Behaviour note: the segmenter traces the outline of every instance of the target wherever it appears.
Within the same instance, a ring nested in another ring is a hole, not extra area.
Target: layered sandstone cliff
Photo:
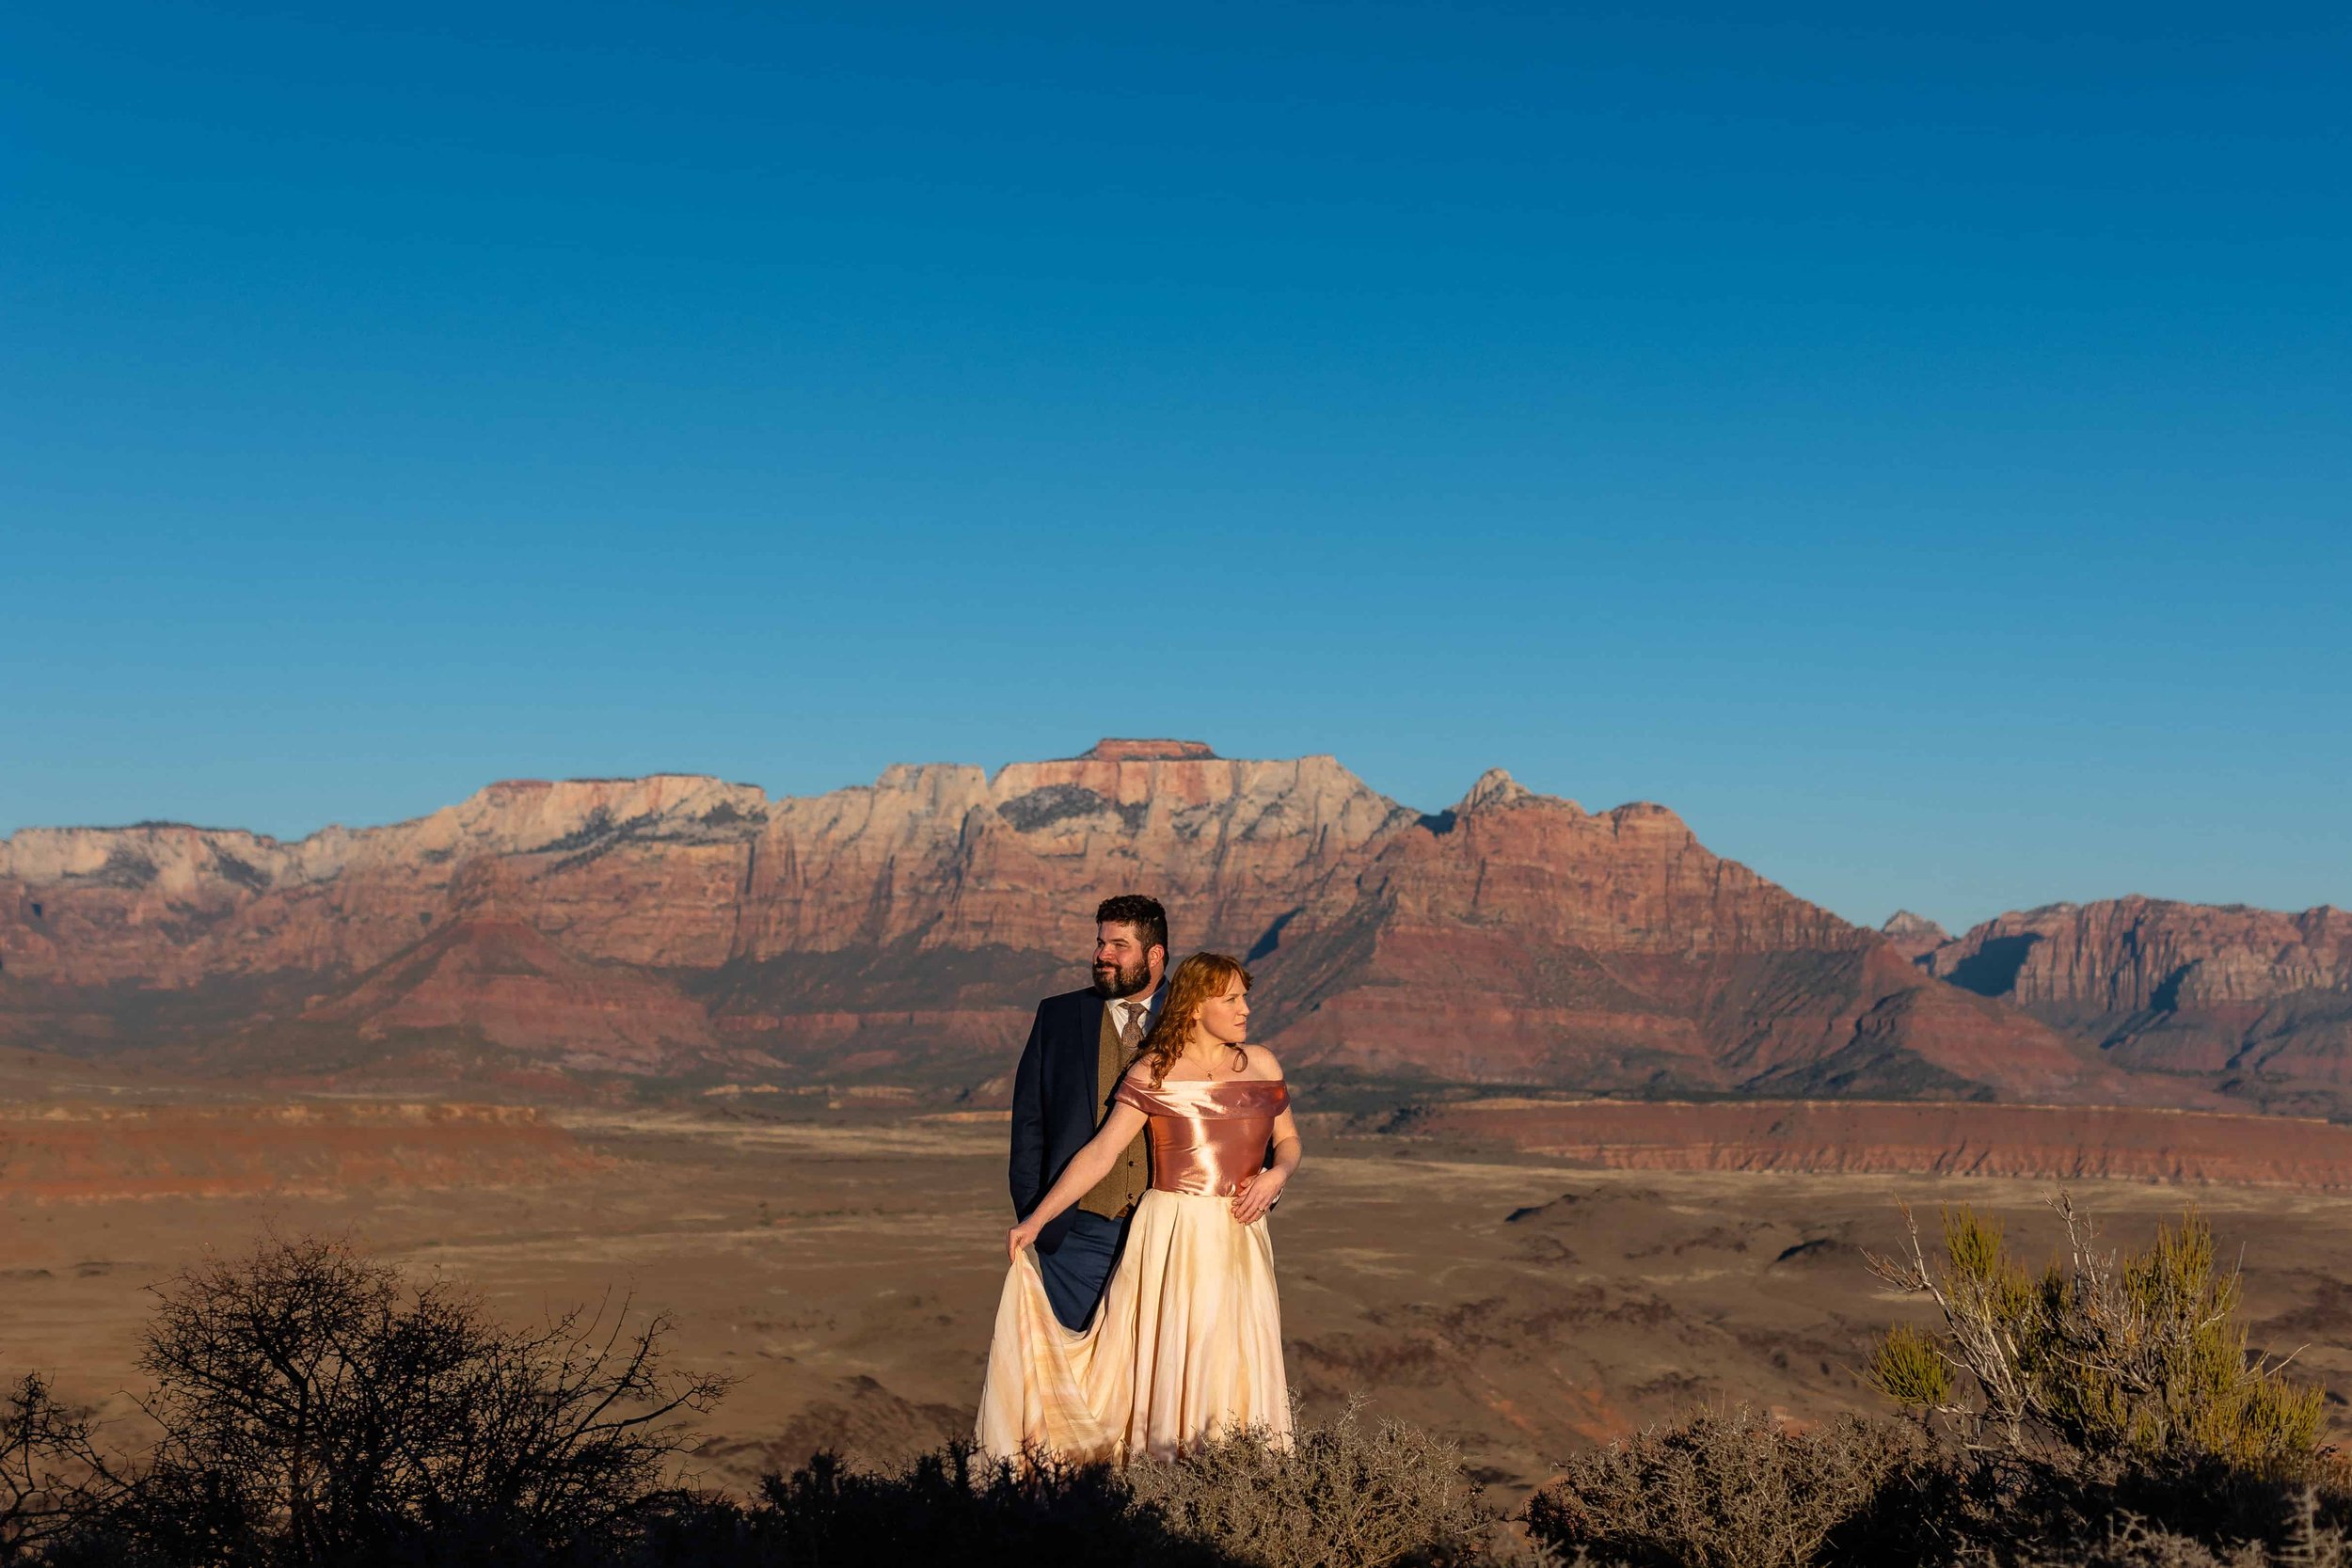
[[[1794,1101],[1661,1103],[1503,1101],[1416,1108],[1391,1120],[1389,1130],[1416,1136],[1460,1135],[1605,1168],[1897,1174],[2271,1185],[2331,1191],[2352,1190],[2352,1128],[2303,1118],[2219,1115],[2128,1107]]]
[[[2341,1107],[2352,1084],[2352,912],[2326,906],[2293,914],[2235,906],[2207,906],[2134,896],[2082,905],[2059,904],[2002,915],[1923,954],[1921,966],[1964,990],[2010,1002],[2133,1068],[2203,1076],[2264,1102]]]
[[[1613,1088],[1695,1085],[1807,1093],[2135,1099],[2142,1091],[2021,1016],[1943,987],[1916,985],[1916,973],[1881,940],[1706,849],[1672,811],[1645,802],[1591,815],[1571,801],[1530,794],[1499,771],[1487,774],[1454,810],[1399,828],[1344,884],[1324,888],[1279,934],[1284,989],[1272,1009],[1295,1049],[1376,1071],[1425,1070],[1468,1081],[1567,1083]]]
[[[1489,772],[1450,811],[1423,816],[1376,793],[1330,757],[1226,760],[1198,742],[1106,741],[1080,757],[984,769],[953,764],[894,767],[874,784],[797,800],[702,777],[501,783],[431,816],[377,829],[329,829],[298,842],[175,825],[24,831],[0,843],[0,1038],[81,1053],[167,1047],[190,1060],[299,1073],[398,1059],[411,1077],[530,1063],[638,1073],[926,1073],[970,1082],[1001,1071],[1037,996],[1081,981],[1094,902],[1111,891],[1152,891],[1173,912],[1175,945],[1240,952],[1262,975],[1261,1032],[1309,1062],[1372,1074],[1592,1086],[2122,1101],[2194,1092],[2170,1080],[2132,1081],[2014,1008],[1931,978],[1895,947],[1711,852],[1665,807],[1636,803],[1596,815]]]

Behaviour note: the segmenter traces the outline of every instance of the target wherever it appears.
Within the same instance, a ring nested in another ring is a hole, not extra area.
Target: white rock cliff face
[[[897,942],[1075,952],[1084,945],[1095,898],[1117,892],[1150,891],[1177,913],[1180,944],[1251,942],[1315,880],[1413,816],[1326,756],[1286,761],[1078,761],[1009,765],[989,781],[976,768],[893,768],[875,786],[779,803],[757,847],[739,954],[750,958]]]
[[[683,774],[618,781],[503,782],[424,817],[373,829],[329,828],[292,845],[241,831],[172,826],[25,830],[0,843],[0,872],[15,918],[0,922],[0,957],[20,978],[184,987],[206,975],[313,967],[358,969],[384,960],[441,919],[466,912],[520,919],[579,949],[632,963],[685,968],[899,942],[1068,948],[1092,910],[1073,905],[1072,879],[1112,892],[1150,886],[1184,909],[1196,933],[1256,933],[1295,901],[1295,889],[1412,816],[1326,756],[1282,761],[1073,761],[1010,765],[994,777],[961,765],[894,766],[877,783],[805,799],[771,799],[755,787]]]

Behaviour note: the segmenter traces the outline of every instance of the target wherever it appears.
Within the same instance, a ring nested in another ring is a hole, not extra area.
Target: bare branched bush
[[[72,1528],[118,1493],[120,1484],[105,1456],[97,1449],[88,1415],[62,1404],[41,1374],[27,1371],[0,1399],[0,1564],[23,1560]]]
[[[667,1320],[636,1318],[624,1303],[565,1313],[532,1330],[496,1323],[474,1298],[439,1280],[412,1286],[394,1267],[362,1258],[342,1242],[270,1238],[243,1259],[208,1260],[160,1286],[140,1364],[155,1382],[143,1405],[163,1433],[141,1471],[92,1527],[166,1560],[318,1563],[379,1560],[405,1541],[469,1542],[553,1553],[612,1529],[655,1493],[683,1442],[681,1417],[708,1408],[725,1389],[724,1380],[674,1374],[661,1364]]]
[[[1603,1559],[1689,1568],[1802,1568],[1825,1560],[1881,1560],[1867,1553],[1878,1538],[1918,1520],[1888,1519],[1890,1497],[1931,1474],[1935,1456],[1925,1433],[1896,1422],[1844,1417],[1809,1431],[1793,1431],[1742,1405],[1724,1414],[1702,1414],[1676,1426],[1654,1429],[1567,1462],[1561,1476],[1531,1499],[1526,1515],[1530,1533],[1562,1550],[1588,1551]],[[1830,1552],[1840,1536],[1851,1538],[1843,1554]]]
[[[1173,1463],[1133,1465],[1126,1477],[1139,1501],[1157,1512],[1177,1534],[1213,1546],[1231,1561],[1283,1568],[1368,1568],[1382,1564],[1467,1561],[1483,1550],[1497,1521],[1478,1504],[1478,1489],[1463,1469],[1458,1449],[1430,1433],[1391,1421],[1368,1427],[1355,1402],[1329,1424],[1300,1425],[1287,1448],[1261,1430],[1243,1429],[1194,1449]]]
[[[2322,1430],[2324,1391],[2285,1378],[2280,1364],[2249,1354],[2238,1271],[2218,1268],[2211,1227],[2193,1211],[2142,1252],[2102,1250],[2090,1219],[2061,1192],[2052,1202],[2067,1227],[2068,1258],[2034,1276],[2011,1257],[1999,1226],[1963,1207],[1944,1212],[1943,1258],[1931,1264],[1908,1210],[1910,1250],[1899,1257],[1868,1256],[1873,1273],[1896,1288],[1932,1298],[1944,1321],[1940,1337],[1899,1327],[1881,1339],[1865,1375],[1874,1387],[1898,1403],[1947,1418],[1967,1444],[1991,1439],[2018,1453],[2053,1442],[2092,1454],[2205,1453],[2251,1470],[2290,1471],[2313,1460]]]

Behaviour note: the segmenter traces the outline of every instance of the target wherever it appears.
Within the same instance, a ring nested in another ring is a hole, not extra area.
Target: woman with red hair
[[[1013,1460],[1041,1453],[1074,1462],[1168,1459],[1216,1433],[1248,1427],[1286,1445],[1291,1424],[1266,1213],[1300,1161],[1301,1147],[1280,1067],[1269,1051],[1247,1043],[1248,973],[1232,957],[1196,953],[1175,970],[1167,1003],[1120,1084],[1109,1117],[1032,1211],[1007,1234],[1011,1267],[999,1304],[976,1437],[985,1452]],[[1069,1330],[1055,1318],[1031,1246],[1041,1229],[1098,1182],[1139,1130],[1149,1133],[1152,1177],[1102,1302],[1085,1329]]]

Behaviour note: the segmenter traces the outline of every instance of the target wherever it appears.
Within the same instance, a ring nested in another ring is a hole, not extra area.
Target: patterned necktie
[[[1125,1018],[1119,1036],[1123,1047],[1131,1051],[1140,1044],[1144,1032],[1144,1021],[1149,1005],[1122,1004]]]

